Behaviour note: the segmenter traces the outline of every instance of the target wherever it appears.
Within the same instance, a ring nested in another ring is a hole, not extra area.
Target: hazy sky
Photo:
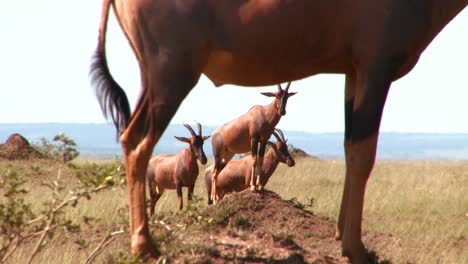
[[[58,122],[101,123],[105,122],[88,79],[90,58],[97,43],[97,33],[101,9],[101,0],[25,0],[21,1],[3,1],[0,5],[0,89],[2,93],[0,101],[0,123]],[[468,133],[468,8],[464,9],[438,36],[422,55],[417,66],[407,76],[393,84],[386,104],[381,131],[436,132],[459,132]],[[300,81],[293,82],[290,90],[300,92],[288,101],[287,113],[278,126],[284,129],[317,132],[343,132],[343,111],[344,77],[340,75],[317,75]],[[217,88],[204,76],[185,100],[172,122],[178,123],[199,120],[202,124],[219,125],[245,112],[254,104],[267,104],[272,100],[259,94],[263,91],[275,91],[275,86],[249,89],[228,85]],[[107,36],[108,58],[112,74],[126,91],[133,107],[140,89],[138,68],[132,53],[112,14]]]

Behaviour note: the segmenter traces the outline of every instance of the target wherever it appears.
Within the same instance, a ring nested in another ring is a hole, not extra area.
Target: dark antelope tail
[[[95,90],[97,98],[100,104],[101,109],[106,119],[112,119],[118,134],[127,127],[130,120],[130,106],[125,92],[114,79],[111,74],[107,63],[105,45],[106,38],[107,22],[109,14],[110,5],[112,4],[112,0],[104,0],[99,30],[98,45],[92,59],[89,75],[91,79],[91,83]]]

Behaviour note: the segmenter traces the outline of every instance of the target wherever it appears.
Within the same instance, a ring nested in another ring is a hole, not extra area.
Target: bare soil
[[[151,220],[153,235],[158,242],[164,258],[170,262],[179,263],[349,263],[348,259],[341,256],[341,242],[334,240],[335,224],[328,220],[316,216],[303,205],[294,200],[285,201],[275,193],[270,191],[255,193],[248,190],[243,192],[228,195],[216,205],[196,210],[192,208],[182,213],[174,213],[154,216]],[[372,252],[369,257],[372,263],[378,263],[378,256]],[[371,237],[374,242],[386,238],[373,233]]]

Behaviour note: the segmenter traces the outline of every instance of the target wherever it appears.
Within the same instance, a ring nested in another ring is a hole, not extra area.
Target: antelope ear
[[[192,141],[189,141],[191,140],[185,137],[180,137],[174,136],[177,140],[187,143],[191,144],[189,143]]]
[[[288,93],[288,98],[293,96],[294,95],[298,93],[296,92],[290,92],[292,93]]]
[[[276,93],[270,92],[261,92],[262,95],[269,97],[276,97]]]
[[[203,136],[202,138],[204,141],[210,138],[212,136],[210,135],[208,136]]]

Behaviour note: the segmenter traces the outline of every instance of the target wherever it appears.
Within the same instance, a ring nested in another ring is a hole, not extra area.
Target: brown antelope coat
[[[232,84],[247,86],[271,85],[300,79],[319,73],[342,73],[346,75],[345,90],[345,143],[346,171],[344,189],[335,237],[342,240],[342,253],[356,263],[367,263],[365,248],[361,240],[361,224],[366,184],[374,164],[380,122],[387,94],[392,82],[408,73],[416,64],[421,54],[448,22],[467,6],[468,0],[211,0],[103,0],[103,9],[99,31],[99,40],[91,70],[91,76],[104,114],[113,120],[119,132],[126,164],[129,194],[131,247],[133,252],[158,256],[159,252],[151,241],[145,207],[145,172],[153,149],[184,98],[196,84],[202,72],[217,85]],[[139,64],[142,84],[140,97],[132,113],[125,93],[112,77],[106,61],[105,40],[108,15],[111,6]]]
[[[191,138],[179,137],[174,137],[178,140],[189,144],[188,148],[182,149],[175,154],[159,154],[150,159],[146,175],[147,177],[150,196],[150,214],[153,215],[156,203],[162,195],[165,189],[176,189],[178,198],[178,206],[179,210],[183,210],[182,187],[188,187],[188,192],[187,196],[188,200],[192,200],[192,195],[199,172],[197,158],[203,166],[207,161],[203,148],[203,142],[211,136],[202,136],[202,131],[201,124],[197,122],[198,130],[198,136],[188,124],[184,124],[191,134]]]
[[[231,160],[223,169],[219,174],[216,183],[216,194],[219,199],[223,199],[224,195],[233,192],[239,192],[249,188],[252,176],[251,172],[252,156],[248,155],[238,160]],[[288,151],[287,144],[282,132],[279,131],[281,137],[274,132],[273,133],[278,141],[275,143],[268,142],[270,149],[266,152],[261,169],[261,176],[257,184],[263,188],[267,183],[281,161],[291,167],[295,165],[295,161]],[[206,188],[208,195],[208,204],[212,204],[211,194],[212,190],[212,172],[214,164],[205,169],[205,180]]]
[[[212,188],[212,199],[216,204],[216,184],[217,176],[236,153],[242,153],[251,152],[251,173],[252,175],[250,184],[252,191],[259,187],[256,183],[261,176],[261,169],[266,145],[281,117],[286,114],[287,99],[297,93],[289,93],[290,81],[284,91],[278,83],[278,91],[274,93],[261,93],[266,96],[274,97],[273,102],[266,106],[254,105],[248,112],[217,128],[212,134],[212,145],[215,162],[213,167]]]

